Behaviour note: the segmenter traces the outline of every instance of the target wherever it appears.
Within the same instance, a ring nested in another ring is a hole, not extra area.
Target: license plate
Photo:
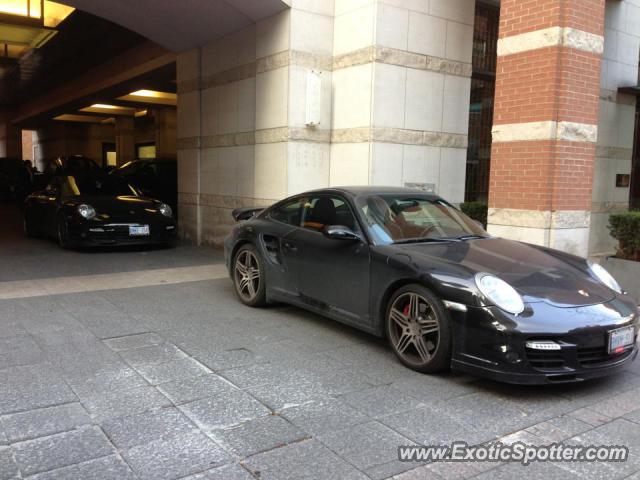
[[[609,333],[609,353],[619,353],[625,350],[625,348],[633,344],[634,340],[634,327],[632,326],[611,330]]]
[[[150,234],[150,230],[148,225],[145,225],[141,226],[129,226],[129,235],[132,236],[147,236]]]

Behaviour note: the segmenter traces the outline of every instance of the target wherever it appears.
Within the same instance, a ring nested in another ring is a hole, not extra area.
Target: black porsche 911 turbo
[[[160,201],[142,196],[136,188],[121,179],[104,175],[79,175],[63,174],[54,177],[44,190],[35,192],[26,198],[24,213],[24,228],[27,236],[50,236],[56,238],[61,246],[66,248],[107,245],[157,244],[172,244],[176,235],[176,224],[170,207]]]
[[[266,209],[237,209],[233,215],[239,222],[225,241],[225,259],[239,298],[246,305],[257,307],[277,301],[296,305],[379,336],[385,336],[401,362],[414,370],[429,373],[451,368],[506,382],[528,384],[571,382],[608,375],[630,363],[637,356],[638,306],[602,266],[560,251],[490,236],[481,226],[438,196],[410,189],[383,187],[347,187],[316,190],[287,198]]]

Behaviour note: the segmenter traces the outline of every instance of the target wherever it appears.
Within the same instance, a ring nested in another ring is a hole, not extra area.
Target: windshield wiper
[[[400,244],[421,243],[440,243],[459,242],[460,240],[456,238],[412,238],[411,239],[407,239],[395,241],[394,240],[393,244]]]
[[[466,235],[455,237],[451,237],[452,240],[462,241],[478,239],[483,239],[490,238],[490,237],[486,235],[482,235],[470,234],[471,235]]]

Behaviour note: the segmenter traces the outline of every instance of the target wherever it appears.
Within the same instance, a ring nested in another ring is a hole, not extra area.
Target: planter
[[[603,258],[602,264],[616,279],[620,284],[639,305],[640,303],[640,262],[639,262],[612,257]]]

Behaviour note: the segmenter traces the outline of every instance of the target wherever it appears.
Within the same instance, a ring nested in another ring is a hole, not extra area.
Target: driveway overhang
[[[136,0],[134,9],[130,0],[60,0],[65,4],[98,16],[125,27],[174,52],[183,52],[212,42],[217,39],[277,13],[289,7],[291,0]]]

